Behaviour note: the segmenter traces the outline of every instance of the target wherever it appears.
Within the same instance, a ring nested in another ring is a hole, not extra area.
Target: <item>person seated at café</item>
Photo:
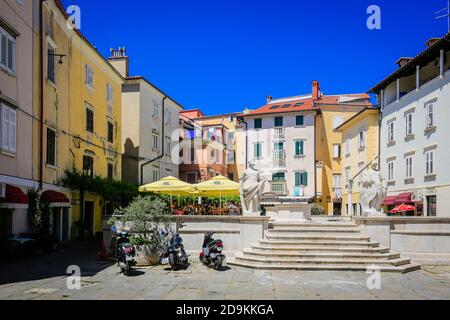
[[[237,207],[233,201],[227,206],[228,215],[233,216],[239,215],[238,214]]]

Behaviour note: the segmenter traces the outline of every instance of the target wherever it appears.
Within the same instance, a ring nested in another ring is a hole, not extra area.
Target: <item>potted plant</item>
[[[171,228],[170,223],[171,216],[166,203],[159,199],[148,196],[145,197],[139,196],[127,207],[116,210],[114,215],[109,221],[110,224],[115,226],[117,230],[128,230],[132,235],[130,240],[136,249],[136,260],[139,266],[151,266],[159,264],[159,259],[167,244],[167,237],[161,231],[167,231]]]

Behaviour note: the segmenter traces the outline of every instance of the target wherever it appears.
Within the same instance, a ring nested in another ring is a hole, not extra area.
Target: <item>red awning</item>
[[[48,203],[68,203],[70,202],[68,198],[62,193],[51,190],[50,190],[43,192],[41,196],[41,200]]]
[[[395,200],[395,204],[409,204],[413,203],[412,198],[412,193],[402,193],[397,196]]]
[[[5,198],[0,198],[0,203],[9,204],[28,204],[28,198],[26,194],[19,188],[14,186],[8,185],[6,185],[5,196]]]
[[[384,206],[395,206],[396,202],[396,197],[394,196],[389,196],[391,197],[386,197],[383,203]]]

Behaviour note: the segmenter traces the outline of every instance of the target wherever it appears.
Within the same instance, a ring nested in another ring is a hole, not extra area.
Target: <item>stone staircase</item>
[[[229,265],[268,270],[325,270],[336,271],[340,270],[359,271],[365,271],[372,266],[378,266],[381,272],[393,272],[404,273],[419,270],[421,265],[412,263],[410,259],[402,258],[399,253],[391,253],[389,248],[381,247],[379,243],[372,242],[369,237],[363,236],[357,225],[350,222],[289,222],[271,222],[265,239],[261,240],[247,249],[227,261]]]

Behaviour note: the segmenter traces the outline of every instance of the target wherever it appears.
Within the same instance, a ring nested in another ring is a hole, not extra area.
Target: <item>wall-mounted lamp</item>
[[[63,58],[67,56],[68,55],[61,54],[51,53],[47,54],[50,56],[54,56],[59,57],[59,59],[58,64],[62,65],[63,63],[62,57]]]

